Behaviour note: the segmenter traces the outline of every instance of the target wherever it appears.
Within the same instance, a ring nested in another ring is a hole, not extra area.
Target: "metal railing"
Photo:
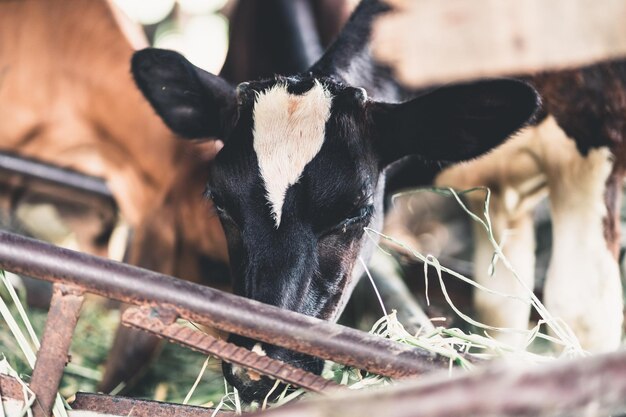
[[[318,376],[275,360],[261,356],[203,333],[178,325],[174,322],[178,317],[228,332],[237,334],[393,378],[405,378],[448,367],[447,360],[427,351],[400,344],[368,333],[282,309],[221,291],[129,265],[66,249],[0,230],[0,269],[54,283],[54,292],[40,350],[33,373],[32,388],[37,395],[36,417],[49,415],[60,382],[73,332],[80,309],[84,293],[91,293],[142,307],[128,310],[122,319],[125,323],[151,332],[176,342],[307,389],[318,392],[335,384]]]

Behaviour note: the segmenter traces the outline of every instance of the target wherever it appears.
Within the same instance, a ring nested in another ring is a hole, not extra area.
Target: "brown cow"
[[[221,263],[228,261],[222,227],[212,212],[212,205],[201,198],[206,180],[206,162],[212,159],[217,149],[213,143],[197,145],[176,139],[155,114],[135,86],[129,71],[129,60],[135,48],[145,46],[137,35],[132,45],[121,29],[119,18],[105,1],[26,0],[0,2],[0,149],[104,178],[126,220],[134,231],[127,257],[128,262],[164,273],[198,281],[201,275],[202,257]],[[103,250],[93,246],[92,251],[103,254]],[[137,339],[130,347],[142,346]]]
[[[186,225],[184,219],[189,211],[210,211],[209,204],[198,207],[197,197],[203,191],[202,162],[213,157],[215,148],[204,149],[178,141],[154,113],[134,87],[129,71],[129,59],[134,49],[120,30],[114,15],[105,2],[82,0],[72,2],[54,1],[12,1],[0,3],[0,67],[3,73],[0,91],[0,148],[104,178],[116,199],[125,219],[136,231],[135,242],[150,234],[151,250],[147,253],[131,253],[131,262],[148,266],[176,249],[178,235],[184,235],[188,245],[219,260],[226,260],[221,228],[218,221],[209,216],[196,217],[207,221],[206,225]],[[158,267],[161,272],[176,273],[181,266]],[[176,213],[170,211],[177,206]]]

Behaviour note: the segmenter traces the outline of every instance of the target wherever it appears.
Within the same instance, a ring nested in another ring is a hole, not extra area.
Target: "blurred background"
[[[150,43],[153,47],[176,50],[180,52],[196,65],[212,73],[219,73],[225,60],[228,47],[228,14],[233,5],[227,0],[156,0],[148,2],[137,0],[112,0],[132,21],[142,25]]]

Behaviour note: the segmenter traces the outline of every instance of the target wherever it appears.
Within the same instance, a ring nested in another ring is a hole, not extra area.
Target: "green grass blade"
[[[25,326],[32,342],[35,348],[35,350],[39,350],[40,346],[40,343],[31,323],[21,302],[13,286],[9,280],[6,273],[2,270],[0,273],[0,278],[5,286],[10,295],[13,303],[17,309],[21,319]]]

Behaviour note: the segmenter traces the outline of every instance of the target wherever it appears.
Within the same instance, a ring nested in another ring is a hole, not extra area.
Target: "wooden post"
[[[384,0],[395,9],[379,18],[374,27],[372,48],[377,59],[391,66],[397,76],[403,83],[415,87],[482,77],[528,73],[544,69],[558,69],[588,64],[601,60],[626,56],[626,0],[532,0],[514,1],[492,0]]]

